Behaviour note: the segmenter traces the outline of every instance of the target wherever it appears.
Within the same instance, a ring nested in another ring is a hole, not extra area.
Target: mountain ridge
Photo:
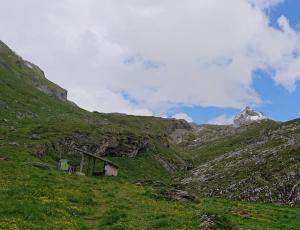
[[[12,68],[13,65],[8,65],[5,63],[11,63],[11,60],[14,60],[16,62],[14,64],[19,67],[19,76],[22,77],[33,86],[43,92],[50,96],[52,96],[60,100],[67,102],[67,91],[58,85],[48,80],[45,76],[44,71],[40,69],[37,65],[33,64],[30,62],[25,60],[20,56],[13,51],[4,43],[0,39],[0,54],[1,52],[0,64],[4,65],[4,68]],[[10,70],[15,71],[14,68]]]

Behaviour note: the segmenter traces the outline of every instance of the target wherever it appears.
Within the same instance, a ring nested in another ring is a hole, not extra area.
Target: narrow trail
[[[105,212],[107,206],[106,203],[105,203],[100,191],[98,190],[94,190],[95,197],[96,201],[96,204],[94,212],[92,215],[85,217],[85,222],[87,229],[98,229],[99,224],[100,220]]]

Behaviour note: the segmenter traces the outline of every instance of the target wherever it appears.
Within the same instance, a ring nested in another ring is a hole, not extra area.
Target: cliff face
[[[37,66],[25,60],[10,49],[7,45],[0,41],[0,65],[5,68],[15,73],[25,80],[25,81],[33,86],[39,90],[50,96],[54,97],[62,101],[67,101],[67,90],[66,90],[54,83],[47,80],[43,71]]]

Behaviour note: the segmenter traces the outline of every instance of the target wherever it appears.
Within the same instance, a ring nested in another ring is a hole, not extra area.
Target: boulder
[[[168,191],[163,194],[166,197],[172,200],[187,202],[188,201],[194,201],[196,200],[196,196],[187,192],[188,191],[178,190],[173,189],[173,190]]]

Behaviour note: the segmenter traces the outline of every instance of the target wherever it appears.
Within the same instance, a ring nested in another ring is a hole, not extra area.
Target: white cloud
[[[217,117],[209,121],[208,120],[208,124],[223,125],[229,125],[233,124],[234,117],[225,115],[221,115]]]
[[[193,120],[190,116],[185,113],[178,113],[174,115],[173,114],[172,118],[179,119],[181,119],[186,120],[186,121],[191,123],[192,121],[193,123]]]
[[[10,1],[0,0],[1,9],[0,20],[0,37],[23,56],[35,63],[45,70],[47,77],[68,89],[80,89],[80,93],[75,90],[70,90],[70,97],[80,105],[91,110],[98,110],[106,112],[114,111],[147,114],[163,114],[168,110],[180,105],[191,106],[209,106],[241,108],[247,105],[256,105],[263,102],[252,86],[252,72],[258,68],[275,71],[274,80],[291,91],[295,89],[300,73],[299,67],[300,58],[294,55],[300,50],[299,33],[291,28],[285,17],[281,17],[278,22],[281,29],[270,28],[268,17],[264,14],[264,9],[280,2],[275,0],[230,0],[226,1],[214,0],[190,0],[186,1],[176,0],[123,0],[91,0],[81,1],[63,0],[43,1],[38,0]],[[126,100],[121,93],[128,95]]]
[[[264,9],[269,8],[283,2],[285,0],[248,0],[253,6],[258,7]]]
[[[136,115],[151,116],[154,114],[146,108],[141,108],[135,105],[129,101],[125,99],[119,94],[108,90],[91,92],[87,92],[78,88],[76,89],[71,89],[70,94],[71,95],[70,100],[75,101],[80,105],[84,105],[85,109],[91,111],[104,111],[109,113],[118,112],[122,113]]]

